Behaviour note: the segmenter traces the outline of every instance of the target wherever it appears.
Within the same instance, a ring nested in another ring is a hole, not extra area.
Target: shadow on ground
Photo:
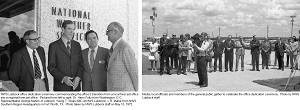
[[[288,89],[284,90],[286,83],[287,85],[288,78],[277,78],[273,79],[259,80],[255,80],[252,82],[258,83],[258,84],[270,87],[276,89],[280,91],[300,91],[300,85],[298,85],[296,84],[300,82],[300,76],[294,76],[296,77],[292,77],[290,81],[290,83],[287,88]]]
[[[199,86],[198,83],[200,82],[192,81],[190,82],[185,82],[185,84],[189,84],[197,86]]]

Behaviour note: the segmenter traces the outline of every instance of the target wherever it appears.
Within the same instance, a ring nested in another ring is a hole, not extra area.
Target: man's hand
[[[74,81],[73,82],[74,86],[73,84],[73,90],[74,90],[78,87],[80,80],[80,78],[79,77],[75,77]]]
[[[73,86],[73,82],[71,81],[73,78],[66,76],[64,76],[63,81],[66,85],[71,86]]]
[[[193,47],[196,48],[198,47],[197,44],[193,44]]]

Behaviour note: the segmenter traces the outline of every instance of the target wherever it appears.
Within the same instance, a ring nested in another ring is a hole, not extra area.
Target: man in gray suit
[[[235,51],[236,57],[236,67],[235,71],[238,71],[239,61],[241,57],[241,71],[244,71],[244,62],[245,48],[244,50],[245,46],[244,44],[243,37],[241,36],[239,36],[239,41],[236,42],[236,53]]]
[[[89,47],[85,49],[82,51],[84,63],[84,67],[85,69],[83,75],[82,83],[82,87],[83,91],[106,91],[107,89],[107,69],[109,53],[109,49],[108,49],[98,46],[98,36],[96,32],[92,30],[90,30],[85,33],[85,39]]]
[[[108,39],[112,44],[112,46],[110,50],[111,55],[110,56],[107,71],[108,71],[107,78],[107,90],[110,91],[138,91],[138,69],[137,62],[135,58],[135,55],[132,49],[129,44],[122,39],[123,34],[124,30],[123,26],[119,23],[117,22],[113,22],[108,25],[106,32],[107,37],[108,35]]]

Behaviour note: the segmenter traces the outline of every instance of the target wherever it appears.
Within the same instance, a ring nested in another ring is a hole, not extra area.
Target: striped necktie
[[[70,42],[69,40],[67,43],[67,49],[69,52],[70,53],[71,53],[71,49]]]
[[[35,54],[36,53],[34,49],[33,52],[33,56],[34,64],[34,68],[35,72],[33,73],[35,73],[34,77],[36,78],[34,79],[40,79],[41,77],[41,72],[37,58]]]
[[[91,70],[92,70],[94,63],[94,54],[95,50],[93,49],[91,50],[90,59],[90,66]]]

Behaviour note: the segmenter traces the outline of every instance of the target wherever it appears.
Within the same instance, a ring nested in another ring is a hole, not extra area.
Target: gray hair
[[[114,28],[114,29],[118,30],[122,35],[124,31],[124,30],[123,26],[118,22],[112,22],[110,23]]]

